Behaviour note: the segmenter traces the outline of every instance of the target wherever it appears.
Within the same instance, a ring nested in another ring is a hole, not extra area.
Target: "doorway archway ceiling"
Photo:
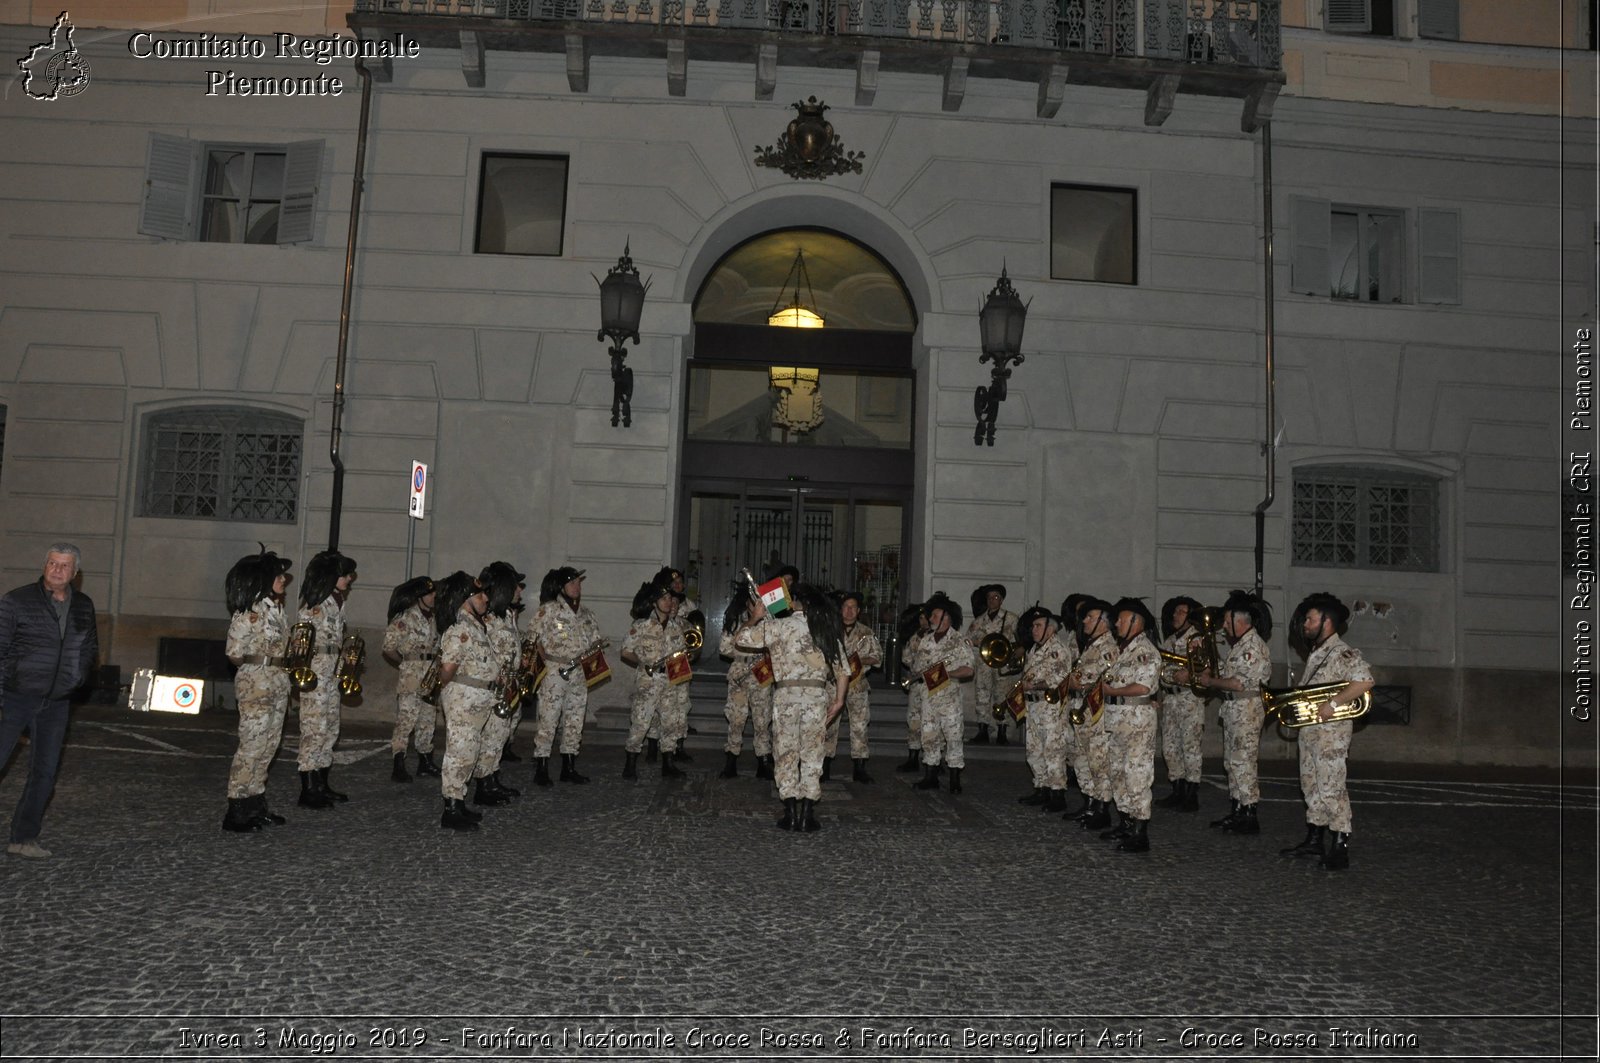
[[[765,326],[775,303],[788,303],[793,293],[784,286],[798,250],[803,252],[819,312],[830,328],[907,332],[915,330],[915,313],[896,274],[872,252],[839,234],[812,230],[787,230],[758,236],[730,252],[709,275],[695,303],[695,321]]]

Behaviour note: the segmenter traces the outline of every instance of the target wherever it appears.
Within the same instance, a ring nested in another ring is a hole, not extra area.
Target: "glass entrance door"
[[[902,604],[900,575],[905,536],[905,511],[908,500],[886,489],[805,484],[721,483],[689,484],[682,541],[688,544],[686,582],[707,617],[707,642],[714,646],[721,635],[722,617],[730,601],[732,584],[746,568],[759,583],[776,576],[778,568],[791,564],[800,570],[802,579],[834,590],[860,590],[864,599],[863,620],[872,624],[882,640],[888,638]],[[704,668],[720,668],[724,662],[712,663],[713,653],[702,658]]]

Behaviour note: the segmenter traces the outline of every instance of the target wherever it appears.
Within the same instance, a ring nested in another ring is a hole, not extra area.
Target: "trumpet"
[[[587,648],[576,657],[573,663],[562,668],[558,669],[558,676],[564,680],[576,669],[581,668],[583,660],[598,650],[608,647],[611,642],[607,639],[601,638],[596,640]]]
[[[342,697],[355,697],[360,695],[362,691],[359,675],[364,663],[365,652],[364,639],[358,634],[347,634],[341,645],[335,677]]]
[[[318,678],[311,664],[314,652],[315,628],[310,622],[300,622],[293,625],[290,632],[286,656],[287,666],[294,689],[299,693],[308,693],[315,690],[318,684]]]
[[[697,651],[702,648],[704,640],[703,631],[698,627],[690,627],[684,634],[684,644],[689,651]]]
[[[1092,725],[1098,722],[1103,712],[1104,704],[1104,696],[1102,684],[1116,664],[1114,657],[1088,687],[1082,703],[1070,711],[1069,720],[1074,726]]]
[[[519,670],[512,661],[508,660],[503,663],[495,681],[494,691],[496,696],[492,709],[494,715],[502,719],[509,719],[518,708],[521,698],[521,688]]]
[[[1281,726],[1295,728],[1358,718],[1369,711],[1372,699],[1370,690],[1348,703],[1333,706],[1333,713],[1329,720],[1321,720],[1321,708],[1349,686],[1347,682],[1332,683],[1277,689],[1260,688],[1260,694],[1266,714],[1276,717]]]

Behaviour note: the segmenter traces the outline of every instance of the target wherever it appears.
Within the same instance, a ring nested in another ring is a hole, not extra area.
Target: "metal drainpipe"
[[[362,81],[361,108],[354,167],[336,358],[336,371],[330,435],[330,457],[333,468],[333,480],[327,550],[336,550],[339,546],[344,470],[340,454],[344,405],[351,301],[361,202],[364,184],[364,162],[368,133],[372,78],[363,61],[357,58],[354,68]]]
[[[1272,506],[1275,496],[1275,454],[1274,437],[1275,415],[1274,308],[1274,275],[1271,124],[1269,120],[1262,128],[1264,240],[1264,300],[1265,404],[1265,495],[1255,510],[1255,593],[1261,597],[1264,587],[1264,531],[1266,510]]]

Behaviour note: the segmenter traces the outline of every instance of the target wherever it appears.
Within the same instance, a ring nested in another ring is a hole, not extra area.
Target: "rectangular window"
[[[1313,467],[1296,471],[1293,488],[1292,563],[1305,566],[1439,571],[1439,500],[1437,479],[1390,470],[1341,467]]]
[[[291,417],[251,410],[201,408],[154,414],[147,420],[142,516],[292,523],[296,519],[303,425]]]
[[[1331,215],[1331,235],[1330,262],[1333,298],[1395,303],[1404,301],[1403,281],[1405,256],[1403,215],[1397,212],[1354,208],[1335,208]]]
[[[276,244],[286,157],[284,152],[241,148],[237,149],[213,149],[208,152],[206,174],[203,186],[200,233],[200,241],[264,244]]]
[[[477,253],[553,256],[562,255],[568,158],[557,156],[484,153],[482,165],[475,245]]]
[[[1418,36],[1426,39],[1456,40],[1460,39],[1459,20],[1459,0],[1418,0],[1417,14],[1418,18]]]
[[[1051,278],[1129,284],[1136,284],[1135,223],[1136,192],[1132,189],[1079,185],[1057,184],[1052,186],[1051,211]]]
[[[1324,0],[1324,17],[1325,27],[1328,32],[1359,34],[1387,37],[1395,36],[1395,0]]]
[[[259,244],[292,244],[312,241],[324,142],[317,140],[278,144],[211,144],[153,132],[149,137],[144,191],[138,232],[171,240]]]
[[[1291,259],[1291,289],[1295,292],[1358,302],[1448,304],[1461,304],[1463,287],[1460,265],[1463,219],[1457,209],[1419,206],[1412,210],[1331,203],[1326,200],[1298,196],[1291,199],[1292,244]]]

